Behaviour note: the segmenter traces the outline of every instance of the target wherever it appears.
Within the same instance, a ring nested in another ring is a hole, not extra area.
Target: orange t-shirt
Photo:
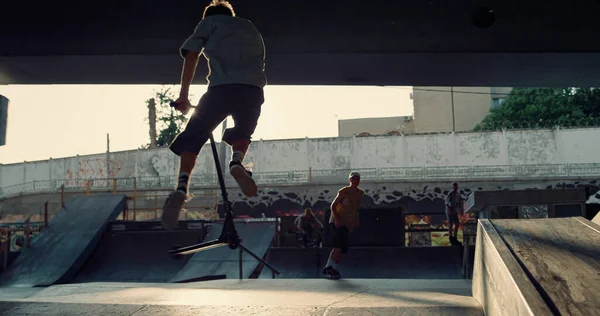
[[[341,201],[338,205],[335,211],[338,215],[341,223],[349,229],[349,231],[353,231],[359,218],[360,203],[364,195],[364,191],[359,188],[354,188],[347,186],[338,191],[338,195],[335,199],[340,199]],[[329,223],[335,223],[334,219],[333,208],[332,209],[332,214],[330,217]]]

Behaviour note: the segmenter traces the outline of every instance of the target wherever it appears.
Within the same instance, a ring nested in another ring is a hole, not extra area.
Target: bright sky
[[[11,163],[98,153],[106,152],[106,134],[110,133],[110,151],[117,151],[135,149],[149,141],[146,100],[153,96],[153,92],[161,89],[160,85],[5,85],[0,87],[0,93],[10,100],[8,118],[7,140],[5,146],[0,146],[0,163]],[[338,119],[348,119],[368,117],[381,117],[413,115],[413,105],[410,95],[413,87],[279,86],[266,86],[265,91],[265,101],[254,139],[277,139],[313,137],[334,137],[338,135]],[[206,88],[203,84],[191,87],[192,104],[196,104]],[[174,86],[173,90],[178,93],[178,86]],[[220,136],[221,126],[216,129]],[[228,125],[233,125],[230,117]]]

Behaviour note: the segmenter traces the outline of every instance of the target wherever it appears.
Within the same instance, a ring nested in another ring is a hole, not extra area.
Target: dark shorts
[[[455,211],[452,215],[448,210],[446,210],[446,214],[448,222],[451,223],[459,225],[459,219],[457,214]]]
[[[342,254],[346,254],[348,251],[348,244],[349,232],[347,228],[348,227],[343,226],[339,227],[340,228],[336,227],[334,223],[330,223],[331,231],[331,239],[333,248],[336,248],[341,249]]]
[[[304,224],[306,225],[302,225],[304,226],[302,227],[304,231],[305,231],[307,235],[312,236],[313,232],[313,226],[309,224]]]
[[[170,146],[171,151],[178,155],[184,152],[193,152],[197,154],[208,140],[213,131],[227,116],[232,115],[235,127],[226,129],[222,140],[230,145],[237,140],[244,139],[250,140],[254,132],[261,113],[261,107],[264,102],[264,92],[262,88],[256,86],[241,84],[229,84],[210,87],[200,100],[184,130],[178,135]]]

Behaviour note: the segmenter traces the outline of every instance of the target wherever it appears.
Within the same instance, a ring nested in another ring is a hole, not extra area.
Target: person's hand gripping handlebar
[[[180,98],[175,101],[170,102],[170,106],[181,112],[185,115],[188,113],[191,108],[194,108],[189,101],[185,98]]]

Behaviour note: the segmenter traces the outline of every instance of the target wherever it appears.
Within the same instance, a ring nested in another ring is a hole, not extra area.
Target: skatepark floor
[[[203,315],[348,315],[483,315],[482,308],[472,295],[470,280],[454,280],[344,279],[340,280],[308,279],[242,280],[227,279],[183,284],[133,283],[92,283],[57,285],[45,288],[0,288],[0,314],[5,315]]]

